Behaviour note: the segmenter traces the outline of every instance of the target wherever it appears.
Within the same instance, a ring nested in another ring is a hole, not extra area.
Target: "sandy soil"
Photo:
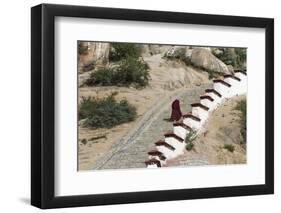
[[[194,142],[194,149],[190,151],[185,151],[185,154],[174,159],[169,161],[166,166],[191,165],[205,165],[234,164],[242,164],[246,163],[246,148],[240,144],[242,138],[240,132],[240,123],[239,125],[240,117],[239,118],[240,112],[235,109],[236,104],[241,100],[247,98],[244,96],[238,96],[227,101],[223,104],[211,114],[208,121]],[[230,144],[234,146],[234,150],[235,151],[231,152],[224,148],[224,144]]]
[[[156,105],[159,100],[159,97],[164,98],[170,93],[165,94],[159,90],[151,90],[147,89],[143,90],[137,90],[133,88],[116,88],[112,87],[112,88],[105,90],[102,88],[84,88],[80,89],[80,94],[84,96],[88,96],[103,97],[111,93],[111,92],[118,91],[118,94],[114,97],[118,100],[125,98],[133,105],[137,108],[137,119],[133,122],[122,124],[117,126],[110,129],[104,128],[95,129],[83,128],[79,127],[79,170],[90,169],[97,159],[107,153],[113,144],[119,141],[127,134],[129,130],[134,128],[140,122],[143,115],[155,105]],[[81,141],[83,139],[87,139],[88,141],[86,145],[82,144]],[[89,139],[93,138],[97,138],[98,137],[103,137],[99,139],[91,140]]]

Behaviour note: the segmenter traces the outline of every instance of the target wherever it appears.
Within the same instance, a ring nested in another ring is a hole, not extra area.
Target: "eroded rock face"
[[[183,46],[174,46],[170,48],[169,48],[165,55],[166,57],[175,58],[182,58],[180,57],[185,56],[185,53],[188,48],[189,47]]]
[[[162,88],[166,90],[172,90],[184,87],[190,87],[197,86],[210,83],[207,72],[201,72],[194,68],[190,66],[186,66],[183,62],[176,60],[167,60],[159,54],[151,56],[144,57],[144,61],[149,65],[150,69],[150,77],[151,79],[149,85],[154,89],[158,88]]]
[[[149,44],[144,44],[142,48],[143,48],[143,55],[146,56],[150,56],[158,54],[164,55],[166,52],[171,46],[169,45],[159,45],[151,44],[153,45]]]
[[[104,64],[108,62],[109,53],[110,49],[110,45],[109,43],[95,42],[81,42],[80,44],[84,50],[83,53],[79,54],[78,61],[79,59],[78,70],[79,72],[88,71],[92,69],[95,65]]]
[[[229,72],[234,73],[234,67],[231,65],[227,65]]]
[[[191,57],[193,49],[191,48],[193,47],[185,46],[171,46],[166,52],[164,56],[167,58],[174,59],[180,59],[186,63],[186,64],[190,64]]]
[[[209,71],[214,71],[226,74],[230,74],[230,71],[229,71],[227,66],[220,60],[213,55],[209,50],[202,48],[194,48],[191,55],[191,62],[194,66],[202,68]]]

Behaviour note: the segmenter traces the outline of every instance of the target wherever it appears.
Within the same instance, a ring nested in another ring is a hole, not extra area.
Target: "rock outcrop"
[[[173,60],[167,60],[159,54],[155,55],[146,57],[143,58],[145,62],[149,65],[150,69],[150,81],[149,86],[155,89],[160,88],[170,90],[186,87],[198,86],[203,84],[210,83],[207,72],[200,72],[192,67],[187,66],[183,63],[179,61]]]
[[[78,60],[79,60],[78,66],[78,70],[79,72],[88,71],[94,68],[95,64],[96,65],[104,64],[108,62],[109,53],[110,49],[110,43],[94,42],[80,42],[80,47],[83,48],[83,53],[80,53],[79,56]]]
[[[169,45],[163,45],[149,44],[145,44],[142,46],[143,50],[143,55],[146,56],[150,56],[158,54],[164,55],[169,48],[170,50],[171,46]]]
[[[202,48],[194,48],[191,55],[191,62],[194,66],[202,68],[208,71],[214,71],[226,74],[230,74],[231,73],[226,65],[220,60],[213,55],[209,50]]]
[[[168,49],[168,50],[165,54],[166,57],[171,58],[179,58],[184,57],[187,49],[189,49],[189,47],[187,46],[172,46],[172,47]]]
[[[186,64],[190,64],[191,57],[193,49],[192,47],[188,46],[173,46],[169,48],[164,55],[166,58],[173,59],[179,59],[186,63]]]

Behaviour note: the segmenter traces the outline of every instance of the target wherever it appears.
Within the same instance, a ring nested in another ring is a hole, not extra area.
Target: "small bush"
[[[247,130],[247,105],[246,100],[244,100],[240,101],[236,106],[235,109],[240,111],[241,112],[240,117],[240,128],[241,126],[240,132],[242,136],[243,140],[242,139],[241,143],[244,144],[246,143],[246,139],[247,135],[246,136]]]
[[[186,150],[190,151],[191,150],[193,149],[194,145],[193,141],[196,139],[196,131],[192,130],[190,130],[190,131],[186,136],[185,140],[186,146],[185,145]]]
[[[118,85],[125,86],[130,86],[128,85],[133,84],[137,87],[143,87],[147,85],[148,85],[149,77],[149,68],[147,64],[141,59],[137,60],[131,57],[121,61],[120,65],[116,68],[116,72],[114,78],[116,84]]]
[[[149,79],[149,68],[147,64],[141,59],[136,59],[129,57],[124,60],[120,61],[119,64],[113,67],[105,67],[99,68],[95,71],[91,73],[89,78],[84,82],[85,85],[90,86],[128,86],[133,85],[136,87],[144,87],[148,85]]]
[[[85,139],[85,138],[81,140],[81,143],[84,145],[86,145],[88,141]]]
[[[109,67],[100,67],[102,68],[98,68],[96,71],[92,72],[91,73],[89,77],[84,83],[85,85],[90,86],[109,86],[114,85],[114,69]]]
[[[142,52],[142,48],[141,45],[129,43],[112,43],[111,45],[111,49],[109,55],[109,60],[112,61],[118,61],[131,57],[136,59],[140,57]]]
[[[224,147],[224,149],[228,150],[230,152],[234,152],[235,148],[232,144],[225,144]]]
[[[129,122],[135,120],[137,115],[135,107],[129,104],[127,100],[122,100],[118,103],[115,99],[113,94],[107,97],[100,99],[92,98],[88,97],[88,98],[83,97],[79,107],[79,120],[86,118],[84,125],[85,127],[96,128],[110,128],[123,123]]]
[[[96,100],[89,97],[88,98],[82,97],[82,100],[80,104],[78,114],[79,120],[88,118],[92,116],[95,112],[95,107],[96,109],[97,102]]]
[[[187,143],[185,147],[187,149],[185,150],[191,151],[193,149],[194,145],[193,143]]]

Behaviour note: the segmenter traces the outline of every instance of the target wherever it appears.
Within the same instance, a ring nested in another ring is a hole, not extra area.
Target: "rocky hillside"
[[[235,48],[212,48],[204,47],[182,46],[160,45],[140,45],[142,50],[142,56],[145,62],[149,65],[151,81],[150,86],[158,86],[169,89],[181,87],[183,85],[199,85],[207,82],[208,80],[220,75],[232,73],[234,68],[244,68],[246,65],[246,61],[244,49],[238,50]],[[80,86],[84,80],[88,78],[90,71],[94,71],[98,66],[106,66],[114,64],[109,60],[111,50],[112,52],[112,44],[108,43],[84,42],[80,42],[79,47],[78,70],[80,74],[79,79]]]
[[[78,152],[79,162],[79,170],[86,170],[98,167],[96,162],[101,162],[108,157],[109,153],[114,153],[115,147],[120,147],[128,142],[136,142],[136,133],[143,132],[139,135],[138,148],[135,149],[132,145],[132,156],[136,149],[141,149],[143,154],[140,159],[137,165],[132,163],[131,166],[144,166],[143,162],[146,160],[146,153],[148,150],[144,144],[148,142],[146,138],[151,137],[156,139],[161,133],[169,130],[167,120],[170,115],[170,105],[175,98],[180,98],[184,112],[188,112],[190,105],[194,100],[194,97],[198,98],[198,91],[204,91],[205,88],[212,83],[212,79],[218,76],[231,73],[234,68],[238,68],[243,62],[243,52],[238,54],[236,48],[233,52],[227,48],[208,48],[188,46],[150,45],[110,43],[80,42],[78,48],[79,103],[81,108],[83,97],[92,97],[98,103],[105,104],[104,99],[113,94],[117,105],[121,106],[121,110],[124,109],[124,104],[131,106],[136,110],[136,116],[129,122],[122,122],[123,116],[119,122],[115,126],[105,127],[90,126],[84,125],[92,119],[98,119],[98,124],[109,120],[107,115],[112,113],[112,103],[108,103],[107,107],[102,107],[100,111],[93,111],[93,107],[89,107],[84,103],[84,109],[89,110],[90,116],[86,118],[79,119],[79,148]],[[157,131],[150,132],[148,125],[154,125],[154,122],[157,127]],[[126,161],[120,168],[127,165]],[[116,159],[120,155],[119,150]],[[129,153],[127,149],[124,153]]]

